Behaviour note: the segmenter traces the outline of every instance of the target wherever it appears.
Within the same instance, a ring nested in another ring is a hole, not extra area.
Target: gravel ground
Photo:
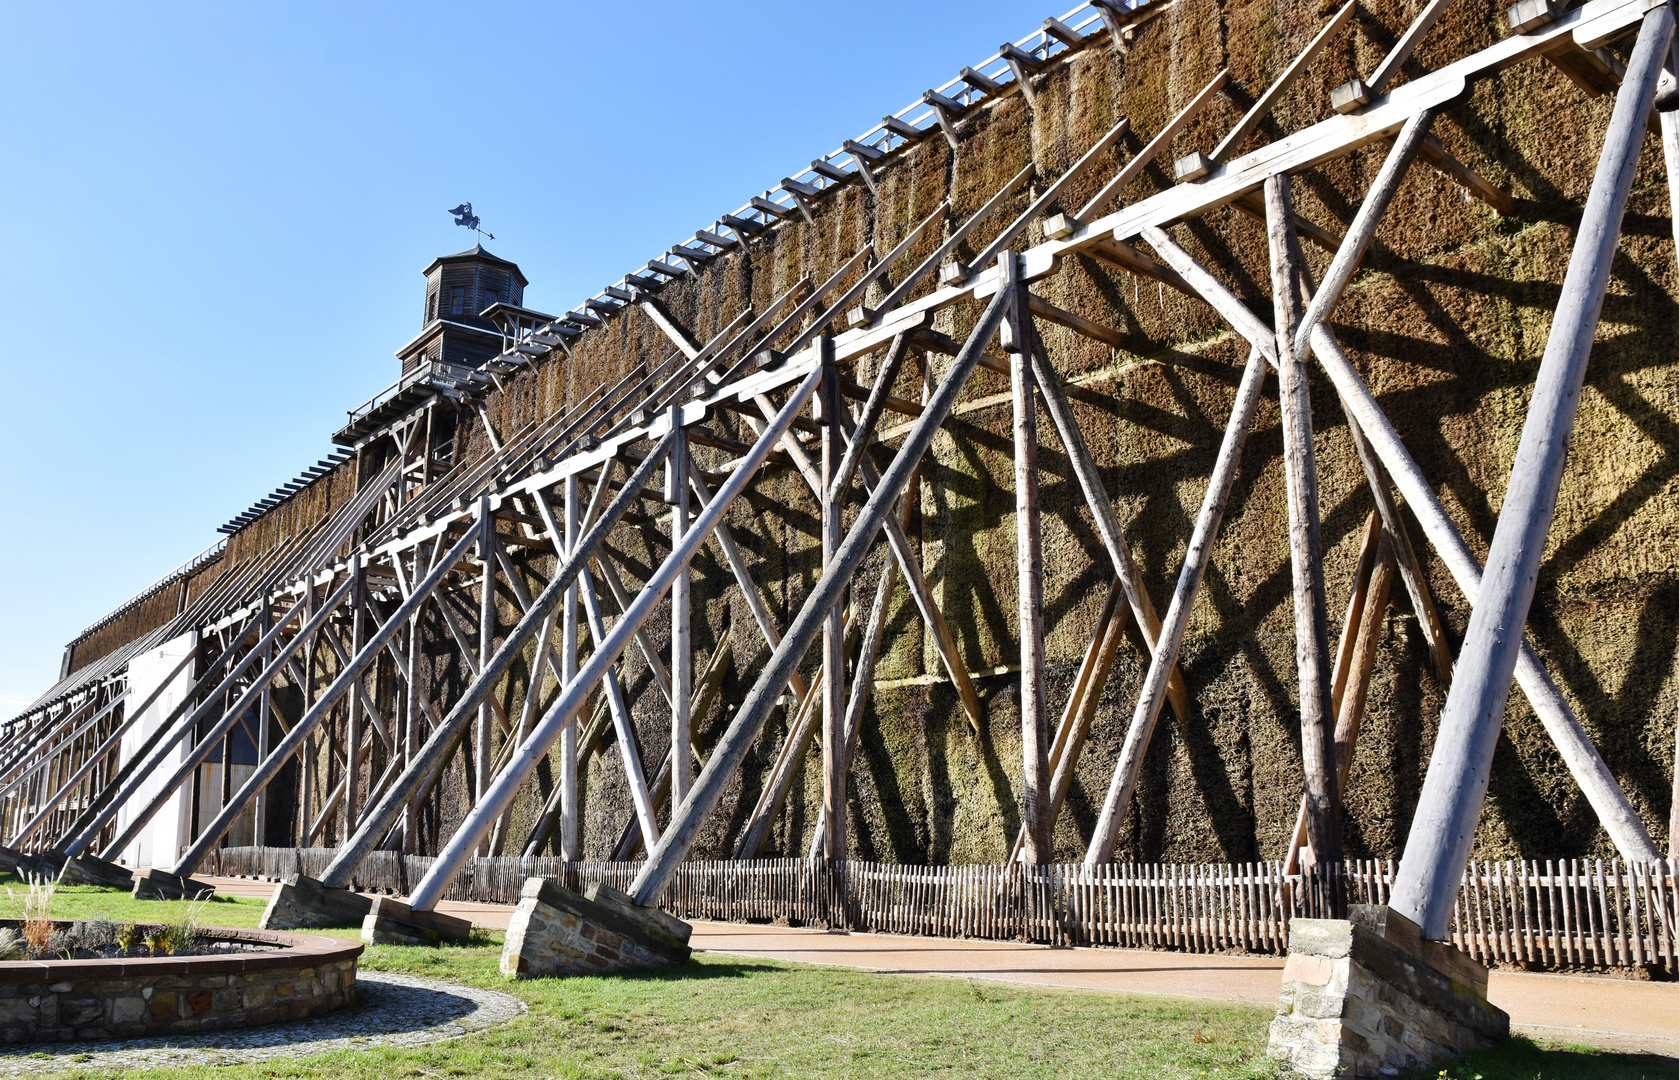
[[[383,973],[360,973],[358,980],[363,1002],[322,1018],[253,1028],[180,1036],[111,1041],[16,1045],[0,1050],[0,1077],[24,1076],[76,1068],[120,1070],[225,1065],[383,1045],[415,1046],[457,1038],[508,1020],[524,1012],[527,1006],[509,994],[430,979]]]

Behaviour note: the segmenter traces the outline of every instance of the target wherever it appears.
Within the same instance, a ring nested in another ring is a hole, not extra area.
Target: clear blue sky
[[[473,242],[443,211],[469,199],[498,238],[485,246],[521,265],[531,282],[526,303],[550,311],[574,304],[949,78],[1065,8],[978,0],[961,4],[856,0],[841,4],[28,4],[6,3],[0,47],[0,231],[6,250],[0,265],[0,383],[6,404],[0,452],[0,718],[8,717],[55,681],[64,641],[215,539],[215,527],[322,455],[351,407],[395,378],[394,350],[420,328],[423,265]]]

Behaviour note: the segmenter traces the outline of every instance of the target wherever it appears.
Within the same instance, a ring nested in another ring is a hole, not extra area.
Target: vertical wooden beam
[[[487,495],[479,500],[479,521],[478,554],[483,565],[481,579],[478,671],[482,671],[493,653],[494,623],[494,583],[495,567],[494,544],[494,518],[489,499]],[[480,797],[490,784],[493,758],[493,721],[491,708],[486,694],[478,709],[473,745],[475,770],[472,792],[474,799]]]
[[[1668,859],[1679,866],[1679,725],[1676,725],[1675,740],[1674,770],[1673,775],[1668,848]]]
[[[560,736],[560,858],[571,863],[581,858],[579,839],[579,769],[576,725],[571,725]],[[579,628],[578,617],[578,588],[575,582],[566,589],[560,604],[561,628],[561,686],[576,676],[578,665]],[[577,542],[581,508],[578,477],[574,473],[563,480],[562,558],[573,550]],[[545,639],[539,646],[539,653],[548,645]],[[540,670],[532,676],[540,678]]]
[[[420,674],[421,609],[417,608],[409,619],[403,631],[406,635],[407,673],[403,690],[403,731],[401,757],[404,772],[411,766],[416,749],[420,745],[421,713],[419,680]],[[418,802],[414,799],[404,800],[401,812],[401,829],[402,841],[398,850],[405,854],[418,852]],[[416,577],[419,576],[418,552],[416,551]],[[442,542],[440,537],[435,544]]]
[[[1479,590],[1390,903],[1418,924],[1427,938],[1441,941],[1448,931],[1474,831],[1483,807],[1489,772],[1517,662],[1552,519],[1585,374],[1662,63],[1669,53],[1674,24],[1672,11],[1665,4],[1646,13],[1615,104],[1554,317]]]
[[[1367,520],[1364,540],[1337,652],[1331,698],[1336,719],[1335,742],[1339,778],[1338,797],[1344,802],[1352,750],[1364,708],[1369,682],[1396,569],[1396,549],[1383,529],[1381,515],[1373,510]],[[1298,873],[1301,852],[1307,843],[1306,828],[1307,801],[1303,795],[1285,863],[1285,874]]]
[[[848,776],[860,731],[862,716],[872,692],[873,679],[890,604],[890,599],[898,574],[897,563],[887,558],[882,573],[864,632],[846,706],[845,735],[842,768]],[[819,811],[809,850],[809,858],[814,860],[824,857],[827,850],[826,806]]]
[[[362,680],[358,679],[357,692],[350,692],[346,724],[346,739],[349,749],[346,760],[347,775],[345,793],[343,798],[344,824],[341,838],[347,837],[353,832],[359,810],[356,749],[360,746],[362,734],[363,704],[360,692]],[[351,655],[358,654],[366,644],[365,610],[366,594],[365,585],[366,579],[365,566],[357,558],[352,571],[354,578],[349,599],[352,609],[352,638]],[[229,771],[230,762],[224,759],[224,772]]]
[[[272,683],[264,687],[260,700],[256,745],[257,761],[265,759],[269,749],[270,729],[272,722]],[[260,846],[266,845],[267,804],[266,791],[257,796],[253,804],[253,822],[254,844]],[[263,597],[260,631],[264,636],[272,626],[272,609],[270,599]],[[274,656],[271,645],[264,653],[261,662],[263,669],[269,668]]]
[[[822,651],[823,679],[821,684],[824,848],[830,858],[843,860],[847,854],[845,731],[845,663],[844,604],[837,604],[828,611],[822,623]],[[830,569],[843,537],[843,491],[836,491],[842,463],[846,457],[846,443],[840,412],[846,408],[839,384],[839,373],[834,364],[832,339],[825,333],[816,340],[824,377],[815,399],[822,427],[820,482],[816,490],[821,498],[822,555],[824,574]]]
[[[231,729],[222,736],[222,744],[220,748],[221,766],[219,805],[225,805],[231,795],[231,771],[230,773],[232,733]],[[51,784],[43,784],[41,798],[45,797],[45,791],[50,790]],[[224,840],[222,846],[226,846]]]
[[[691,618],[691,571],[685,562],[673,580],[670,592],[672,626],[670,666],[671,682],[671,727],[670,758],[672,770],[672,801],[678,804],[685,798],[692,782],[693,770],[687,749],[692,741],[691,697],[693,676]],[[690,446],[681,426],[681,406],[673,406],[668,413],[671,430],[676,436],[666,467],[666,497],[672,508],[671,538],[673,551],[680,549],[688,532],[690,487]]]
[[[1012,401],[1018,596],[1018,626],[1020,637],[1020,699],[1023,764],[1022,787],[1023,861],[1033,866],[1051,862],[1051,774],[1048,756],[1050,737],[1047,710],[1044,659],[1043,569],[1039,507],[1036,406],[1031,361],[1033,327],[1024,284],[1015,285],[1008,316],[1003,323],[1002,345],[1009,356]]]
[[[1301,750],[1308,806],[1306,834],[1320,863],[1338,866],[1342,859],[1332,737],[1331,666],[1328,653],[1326,604],[1323,580],[1317,477],[1313,444],[1310,397],[1305,367],[1293,345],[1300,312],[1297,269],[1298,249],[1294,234],[1291,190],[1286,175],[1273,175],[1265,184],[1288,509],[1301,723]],[[1339,909],[1339,898],[1332,895],[1332,908]]]

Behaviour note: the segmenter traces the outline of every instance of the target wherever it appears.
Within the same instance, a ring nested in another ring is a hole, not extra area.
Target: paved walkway
[[[766,958],[911,975],[956,977],[1028,985],[1268,1004],[1276,1002],[1283,958],[1039,946],[1021,943],[850,933],[759,925],[695,922],[692,944],[697,951],[753,958]],[[1679,984],[1494,971],[1489,986],[1490,1001],[1509,1012],[1515,1029],[1532,1037],[1679,1058]],[[438,909],[488,928],[506,928],[513,908],[499,905],[445,902]],[[271,896],[274,885],[239,879],[210,879],[224,895]]]
[[[145,1069],[177,1070],[269,1061],[337,1051],[366,1049],[374,1046],[413,1047],[464,1037],[524,1014],[528,1007],[513,994],[426,978],[385,973],[362,973],[357,980],[364,1003],[320,1017],[259,1027],[190,1034],[156,1035],[124,1040],[13,1044],[0,1049],[0,1078],[27,1077],[62,1071],[96,1071],[118,1076]]]

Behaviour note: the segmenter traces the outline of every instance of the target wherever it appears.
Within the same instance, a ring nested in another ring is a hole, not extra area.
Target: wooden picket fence
[[[1391,861],[1348,861],[1336,881],[1322,868],[1289,875],[1280,863],[1216,864],[1108,864],[1089,870],[1076,863],[1038,867],[981,865],[927,867],[863,862],[829,863],[778,859],[683,863],[661,898],[661,907],[681,918],[733,922],[778,922],[910,935],[1018,940],[1064,945],[1273,954],[1286,952],[1291,919],[1327,916],[1337,889],[1349,904],[1386,904],[1397,866]],[[1475,863],[1467,870],[1450,934],[1451,942],[1484,963],[1547,969],[1645,967],[1679,974],[1679,897],[1672,864],[1569,859]],[[445,899],[514,904],[527,877],[546,876],[578,891],[597,881],[625,891],[642,865],[638,862],[562,863],[557,857],[472,859],[451,885]],[[222,848],[206,871],[274,881],[299,873],[319,878],[335,853],[332,849]],[[367,858],[351,884],[362,892],[404,895],[425,875],[432,859],[381,851]]]

